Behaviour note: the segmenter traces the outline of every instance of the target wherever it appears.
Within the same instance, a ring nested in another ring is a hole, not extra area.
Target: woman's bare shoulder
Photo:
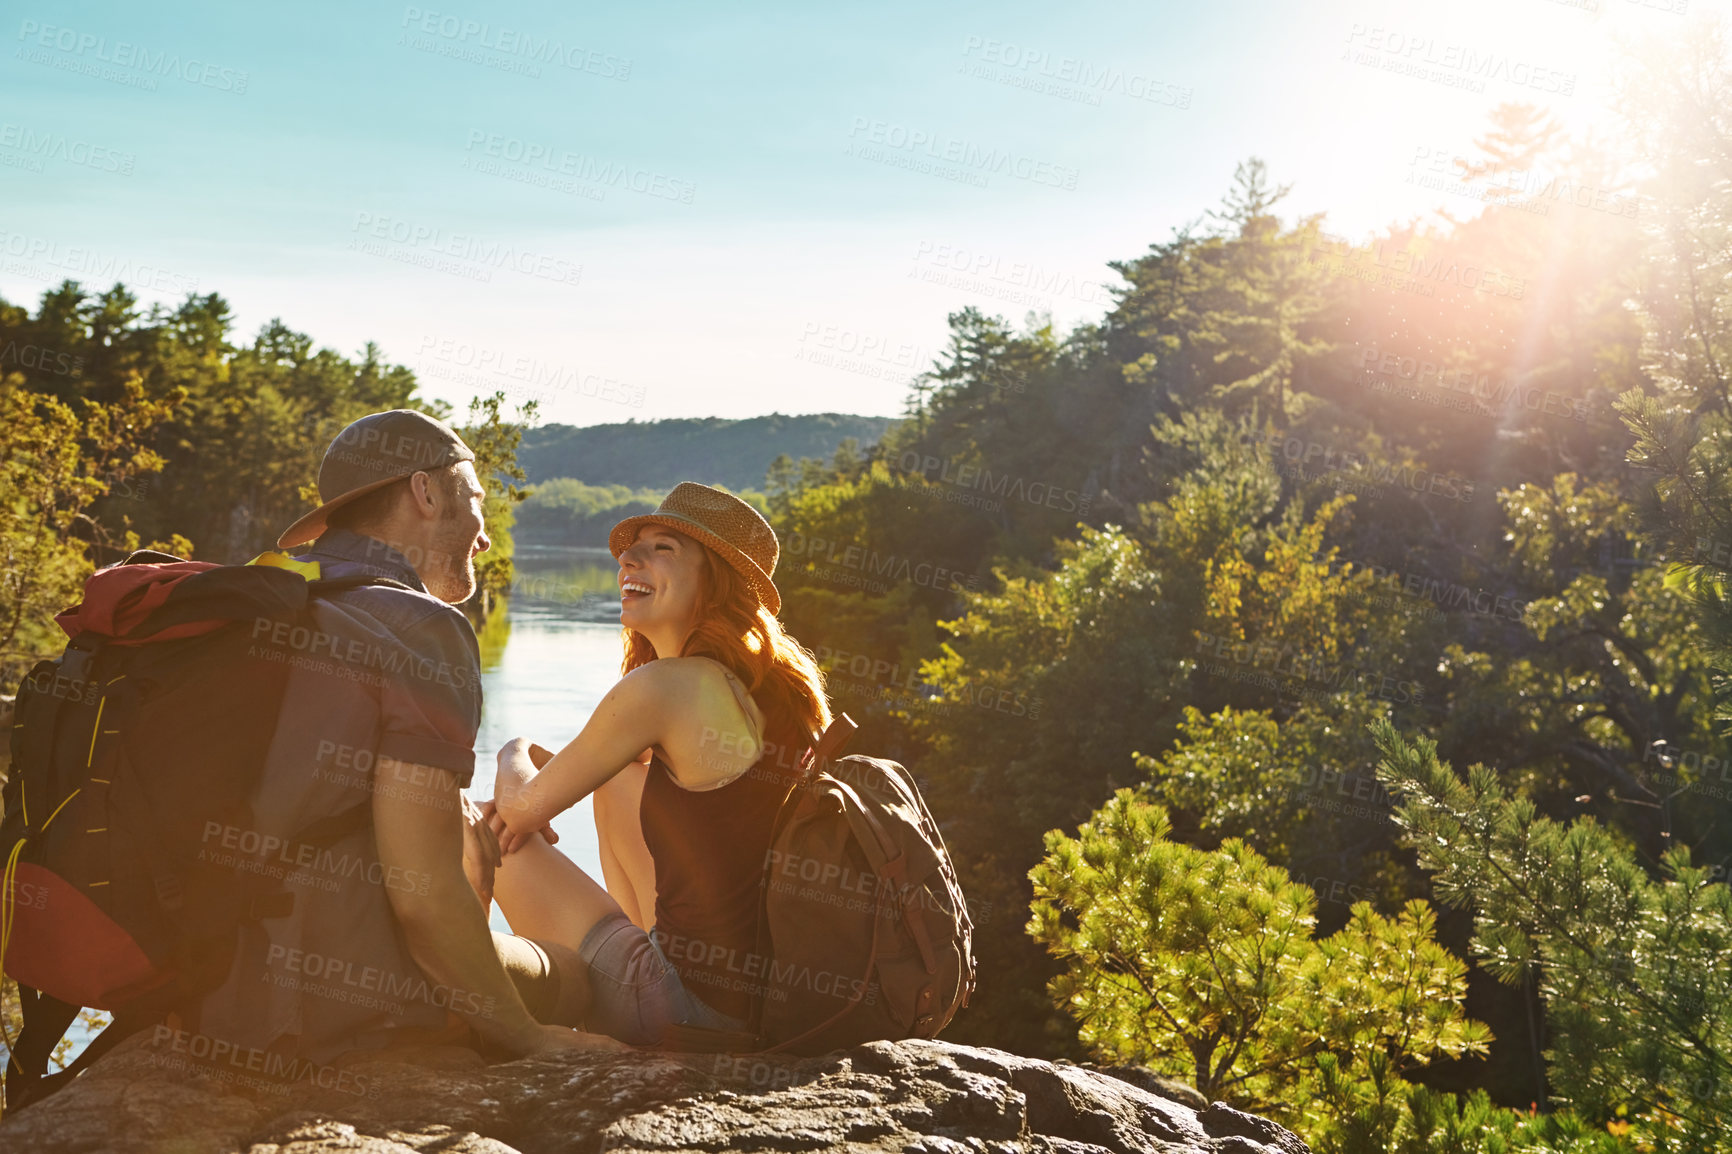
[[[756,761],[761,750],[765,716],[739,677],[720,662],[706,657],[683,657],[669,676],[681,679],[681,687],[672,690],[684,702],[675,726],[684,732],[670,733],[671,743],[668,747],[677,780],[687,789],[705,789],[724,784]]]
[[[717,663],[704,657],[672,657],[653,660],[623,675],[620,682],[630,682],[635,686],[658,686],[664,689],[671,689],[682,686],[693,687],[713,676],[720,677],[715,671],[723,668]]]
[[[764,712],[738,675],[718,660],[708,657],[664,657],[639,667],[619,680],[638,679],[632,686],[633,693],[647,693],[680,712],[707,714],[713,722],[718,710],[741,712],[754,731],[764,728]]]
[[[720,662],[708,657],[687,656],[658,659],[640,667],[622,678],[622,683],[631,679],[634,693],[647,693],[681,709],[725,707],[728,702],[752,715],[759,712],[745,686],[735,674]]]
[[[693,684],[710,681],[738,680],[735,674],[719,661],[706,656],[683,656],[659,659],[639,668],[633,673],[641,673],[662,666],[661,677],[668,679],[677,678],[687,683]]]

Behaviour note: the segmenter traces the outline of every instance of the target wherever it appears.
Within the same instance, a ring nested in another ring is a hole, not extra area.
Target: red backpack
[[[51,1092],[120,1038],[227,979],[241,922],[290,913],[294,897],[270,880],[201,855],[201,834],[211,821],[253,829],[248,800],[267,758],[290,668],[285,650],[254,645],[261,624],[311,628],[312,601],[360,585],[408,586],[381,576],[317,580],[317,567],[268,552],[247,565],[215,565],[142,550],[87,579],[82,603],[56,618],[71,638],[61,658],[38,662],[18,688],[0,835],[0,968],[17,982],[25,1011],[22,1033],[8,1042],[6,1095],[11,1109]],[[112,1011],[115,1019],[68,1069],[47,1077],[47,1060],[82,1006]],[[306,827],[292,842],[324,846],[371,821],[364,803]]]

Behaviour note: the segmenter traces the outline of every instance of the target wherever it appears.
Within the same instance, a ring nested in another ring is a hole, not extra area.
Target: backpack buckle
[[[86,674],[96,651],[102,644],[103,638],[86,630],[70,640],[58,664],[58,675],[70,681],[88,681]]]

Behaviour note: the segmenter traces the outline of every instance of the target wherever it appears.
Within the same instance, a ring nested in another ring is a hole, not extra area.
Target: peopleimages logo
[[[1464,265],[1441,252],[1433,255],[1403,248],[1391,251],[1381,239],[1357,249],[1324,233],[1322,245],[1307,258],[1313,261],[1334,259],[1342,271],[1360,266],[1407,277],[1411,282],[1430,288],[1435,285],[1453,285],[1476,292],[1518,300],[1523,299],[1526,281],[1501,271],[1470,264]]]
[[[904,475],[917,477],[929,485],[949,485],[961,489],[972,489],[1001,498],[1012,499],[1086,516],[1091,500],[1077,489],[1063,488],[1039,481],[1025,482],[1024,478],[1001,472],[996,477],[989,467],[976,464],[959,464],[953,460],[907,451],[897,459],[896,468]]]
[[[1471,503],[1475,490],[1473,482],[1459,476],[1442,474],[1413,466],[1373,460],[1362,453],[1338,448],[1271,429],[1259,434],[1248,431],[1241,434],[1241,443],[1268,445],[1278,473],[1298,481],[1318,479],[1324,471],[1338,474],[1338,487],[1368,493],[1384,487],[1440,496]]]
[[[158,1024],[154,1029],[150,1048],[158,1052],[151,1058],[154,1064],[198,1075],[213,1073],[242,1084],[284,1093],[291,1084],[299,1082],[358,1096],[378,1097],[378,1085],[369,1085],[371,1075],[333,1066],[321,1064],[285,1053],[248,1046],[226,1039]],[[184,1055],[197,1061],[198,1067],[188,1069],[176,1055]],[[253,1072],[262,1076],[256,1079],[244,1076]]]
[[[1089,304],[1108,304],[1113,300],[1111,290],[1099,282],[1071,273],[1047,269],[1028,261],[1007,260],[997,255],[971,249],[966,246],[920,240],[913,261],[1013,290],[1025,290],[1025,295],[1004,297],[1013,303],[1045,303],[1049,308],[1052,298],[1070,298]],[[965,283],[957,283],[954,287],[970,287]],[[976,291],[987,290],[983,283]]]
[[[539,168],[552,175],[570,177],[580,182],[606,187],[623,187],[637,193],[686,204],[692,203],[696,184],[636,166],[606,160],[541,142],[529,141],[479,129],[470,129],[464,151],[528,168]]]
[[[1226,635],[1217,635],[1197,630],[1196,656],[1232,662],[1242,668],[1236,671],[1223,665],[1210,666],[1200,662],[1198,667],[1209,676],[1224,676],[1277,690],[1293,688],[1285,681],[1304,686],[1311,682],[1329,692],[1351,690],[1398,703],[1423,701],[1424,690],[1417,682],[1403,681],[1379,672],[1341,663],[1326,653],[1297,650],[1290,643],[1256,639],[1245,640]]]
[[[555,65],[622,82],[629,80],[632,63],[629,59],[562,42],[558,39],[455,15],[407,6],[400,27],[442,39],[454,45],[496,52],[505,57],[517,57],[526,63]]]
[[[1482,92],[1487,81],[1497,81],[1563,96],[1573,96],[1577,74],[1545,67],[1501,53],[1461,43],[1440,43],[1431,36],[1354,22],[1347,36],[1348,43],[1361,50],[1365,58],[1355,60],[1359,63],[1376,63],[1388,71],[1404,72],[1425,79],[1433,79]]]
[[[41,48],[51,49],[85,61],[93,61],[144,73],[151,77],[176,78],[188,83],[241,94],[246,92],[249,79],[247,72],[164,51],[153,51],[147,47],[122,40],[111,44],[106,37],[27,19],[22,21],[17,39]],[[154,89],[154,81],[147,86]]]
[[[1444,148],[1418,144],[1409,163],[1410,171],[1405,181],[1429,187],[1462,192],[1473,197],[1513,207],[1537,206],[1544,213],[1550,202],[1565,202],[1581,208],[1633,219],[1639,215],[1640,201],[1636,195],[1532,169],[1497,169],[1476,175],[1475,161]],[[1532,198],[1528,204],[1513,200],[1517,195]],[[1441,178],[1438,182],[1426,183],[1427,175]]]
[[[1488,374],[1466,367],[1451,368],[1437,360],[1381,349],[1374,343],[1362,349],[1359,367],[1368,378],[1391,377],[1414,382],[1418,390],[1451,391],[1484,404],[1494,411],[1499,408],[1521,409],[1585,421],[1591,414],[1587,401],[1550,390],[1541,390],[1524,384],[1508,375],[1495,380]]]
[[[136,158],[133,154],[48,131],[8,122],[0,122],[0,148],[16,151],[37,162],[36,171],[42,171],[39,162],[43,160],[55,160],[74,165],[124,175],[132,175]]]
[[[472,1016],[490,1017],[496,1009],[496,998],[459,987],[430,983],[423,974],[405,975],[346,959],[272,943],[267,951],[266,966],[283,970],[284,975],[310,980],[308,985],[284,981],[279,984],[317,994],[324,992],[309,983],[322,983],[341,995],[341,1000],[367,1004],[371,1001],[381,1002],[380,1008],[399,1013],[404,1012],[402,1003],[415,1002]],[[355,999],[356,994],[377,995],[377,999]]]
[[[0,256],[31,262],[55,270],[54,279],[69,274],[76,278],[105,283],[124,281],[130,288],[185,295],[197,290],[199,278],[81,246],[70,246],[51,239],[0,230]],[[50,279],[51,275],[36,265],[9,265],[6,271],[36,279]]]
[[[826,575],[826,565],[939,589],[976,592],[979,582],[978,575],[966,573],[894,553],[881,554],[876,550],[856,543],[839,541],[792,532],[783,543],[783,558],[799,557],[816,567],[815,572],[820,576]],[[883,582],[873,582],[879,592],[884,591]]]
[[[78,375],[82,368],[84,358],[33,344],[18,345],[16,341],[8,340],[0,348],[0,366],[10,363],[21,367],[58,375]]]
[[[1101,92],[1115,93],[1136,100],[1180,108],[1189,108],[1193,89],[1154,79],[1146,74],[1065,55],[1056,56],[1049,52],[972,34],[966,38],[962,56],[1005,70],[1003,74],[975,72],[978,76],[1099,106]],[[1058,82],[1050,88],[1033,82],[1037,79]],[[1028,78],[1017,84],[1018,77]]]
[[[475,279],[490,280],[490,269],[508,268],[521,274],[564,284],[577,285],[581,280],[583,266],[562,258],[465,233],[452,233],[432,225],[367,211],[357,211],[348,247],[445,271],[458,271]],[[462,263],[451,267],[452,261],[438,261],[443,256]],[[395,251],[388,245],[401,246]]]
[[[586,373],[574,366],[551,363],[514,350],[429,335],[423,337],[417,354],[453,367],[451,371],[423,363],[418,369],[423,375],[446,379],[465,380],[490,387],[505,386],[508,391],[519,392],[555,400],[579,396],[641,408],[645,401],[646,388],[593,373]]]
[[[860,143],[848,149],[867,159],[881,159],[870,146],[878,146],[900,153],[921,156],[931,161],[958,166],[960,171],[971,176],[998,174],[1067,190],[1076,189],[1079,169],[998,148],[986,148],[966,140],[920,128],[863,116],[854,116],[848,135]]]

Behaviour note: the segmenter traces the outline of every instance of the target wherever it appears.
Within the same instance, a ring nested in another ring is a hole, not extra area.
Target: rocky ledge
[[[1135,1069],[1105,1070],[1022,1058],[1002,1051],[931,1041],[875,1043],[810,1059],[644,1053],[573,1053],[488,1065],[470,1050],[427,1049],[312,1071],[288,1083],[198,1066],[146,1034],[123,1044],[57,1095],[0,1121],[0,1151],[66,1154],[100,1151],[118,1154],[323,1154],[490,1154],[619,1151],[909,1151],[930,1154],[1094,1154],[1101,1151],[1173,1154],[1306,1154],[1299,1138],[1269,1121],[1204,1101],[1194,1090]]]

